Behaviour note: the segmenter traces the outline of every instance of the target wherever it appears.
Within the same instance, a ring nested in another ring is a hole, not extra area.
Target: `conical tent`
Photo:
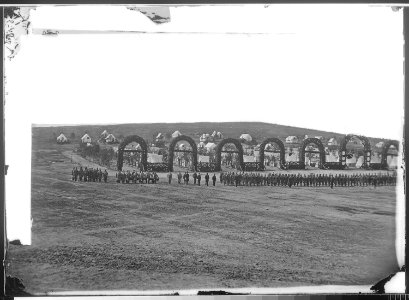
[[[200,137],[200,141],[203,142],[209,141],[207,140],[211,137],[210,136],[209,134],[202,134]]]
[[[242,134],[240,137],[240,139],[245,141],[250,142],[252,141],[252,137],[248,134]]]
[[[295,136],[288,136],[286,139],[286,143],[298,143],[298,138]]]
[[[384,142],[379,142],[374,146],[378,148],[383,148],[384,146]]]
[[[110,134],[106,131],[108,130],[104,130],[101,134],[101,137],[105,138]]]
[[[62,132],[57,138],[57,142],[60,143],[64,143],[68,142],[68,140],[64,134]]]
[[[176,130],[172,135],[172,138],[175,138],[182,135],[180,132],[181,131]]]
[[[92,141],[90,136],[88,134],[84,134],[84,135],[81,139],[82,143],[91,143],[91,141]]]
[[[116,142],[116,139],[114,135],[113,134],[109,134],[105,139],[106,142],[108,143],[112,143]]]
[[[214,150],[217,146],[215,143],[207,143],[206,146],[205,146],[208,151]]]
[[[157,134],[156,139],[162,139],[163,138],[163,134],[162,133],[158,133],[158,136]]]
[[[329,147],[330,146],[333,146],[338,145],[338,144],[335,138],[330,138],[328,142]]]

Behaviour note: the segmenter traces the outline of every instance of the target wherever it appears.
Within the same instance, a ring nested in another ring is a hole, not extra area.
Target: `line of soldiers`
[[[182,172],[178,172],[177,176],[178,182],[178,184],[181,184],[183,178],[184,184],[188,185],[190,180],[190,176],[189,172],[185,172],[182,176]],[[202,177],[201,173],[196,173],[195,171],[192,175],[193,180],[193,184],[196,185],[196,184],[200,186]],[[210,175],[207,172],[204,178],[206,187],[207,186],[209,186]],[[170,171],[167,175],[169,185],[170,183],[171,185],[173,175]],[[212,178],[213,186],[215,186],[217,178],[215,174],[213,174]]]
[[[246,186],[308,186],[306,187],[312,186],[317,187],[324,186],[333,188],[334,186],[339,187],[370,186],[383,186],[385,185],[392,186],[396,185],[396,174],[392,175],[388,174],[334,174],[308,174],[279,174],[271,173],[267,174],[240,172],[222,172],[220,175],[220,182],[225,185]]]
[[[102,182],[102,180],[107,183],[108,177],[108,173],[106,169],[104,170],[106,171],[102,172],[102,169],[85,167],[84,170],[81,165],[79,169],[77,168],[79,167],[74,167],[72,171],[72,180],[74,181],[78,181],[83,182],[81,181],[88,182]]]
[[[156,172],[146,172],[140,171],[139,173],[135,170],[134,169],[131,173],[128,169],[128,171],[119,171],[116,175],[117,180],[116,178],[117,183],[152,183],[156,184],[159,180],[159,177]]]

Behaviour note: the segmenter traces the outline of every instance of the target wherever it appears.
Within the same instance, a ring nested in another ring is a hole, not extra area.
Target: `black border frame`
[[[1,248],[3,261],[1,274],[2,288],[0,296],[2,299],[5,295],[5,287],[6,281],[5,268],[6,246],[7,248],[6,229],[5,194],[5,178],[7,171],[5,160],[5,139],[4,106],[5,102],[4,79],[4,7],[7,6],[63,5],[88,5],[92,4],[109,5],[157,5],[161,4],[172,5],[201,5],[228,4],[232,5],[237,4],[338,4],[382,4],[386,6],[396,6],[401,7],[404,1],[383,1],[377,0],[356,2],[352,0],[337,1],[335,0],[310,1],[307,3],[298,0],[276,1],[262,1],[240,0],[231,1],[211,0],[200,1],[194,0],[175,0],[171,1],[167,0],[156,0],[149,2],[134,0],[122,0],[118,1],[106,0],[37,0],[39,1],[22,0],[15,2],[11,0],[5,1],[0,1],[0,14],[3,43],[0,51],[2,59],[1,64],[1,78],[0,84],[2,95],[2,101],[0,111],[2,118],[0,125],[0,168],[4,170],[0,177],[0,220],[2,229]],[[406,70],[409,70],[409,54],[409,46],[405,42],[404,47],[404,60],[403,64],[404,82],[404,116],[405,120],[409,120],[409,113],[407,108],[409,101],[409,76],[406,76]],[[408,254],[408,248],[406,244],[409,229],[407,217],[409,213],[408,200],[408,196],[406,193],[406,187],[408,183],[408,170],[404,166],[405,204],[405,222],[406,226],[405,237],[405,263],[406,265]],[[409,41],[409,5],[403,8],[403,36],[405,41]],[[407,152],[407,143],[405,142],[409,140],[409,131],[405,122],[404,128],[403,145],[404,159],[403,164],[405,164]],[[371,299],[380,295],[356,295],[352,294],[345,297],[354,299],[359,298]],[[317,295],[317,298],[325,297],[335,299],[344,298],[340,295]],[[405,293],[409,295],[409,276],[405,276]],[[387,299],[401,299],[401,295],[389,295]],[[294,299],[294,296],[279,295],[284,298],[288,296]],[[403,298],[407,300],[408,295],[404,295]],[[314,298],[314,295],[309,296]]]

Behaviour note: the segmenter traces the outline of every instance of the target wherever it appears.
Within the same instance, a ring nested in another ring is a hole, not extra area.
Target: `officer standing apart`
[[[210,178],[208,173],[206,173],[205,178],[206,186],[210,185],[209,184],[209,178]]]
[[[170,171],[167,176],[168,178],[168,183],[171,184],[172,178],[172,174]]]
[[[200,172],[197,176],[198,185],[200,186],[201,176]]]

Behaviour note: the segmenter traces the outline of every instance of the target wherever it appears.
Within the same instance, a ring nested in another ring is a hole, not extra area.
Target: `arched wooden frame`
[[[386,141],[382,150],[381,161],[381,166],[386,169],[388,168],[387,161],[388,151],[391,146],[394,146],[399,152],[399,142],[395,140],[390,140]]]
[[[299,154],[299,160],[300,164],[305,164],[305,149],[308,144],[315,144],[318,148],[318,149],[320,156],[320,167],[323,168],[326,162],[325,149],[322,143],[319,139],[315,138],[306,138],[302,143]]]
[[[276,138],[269,138],[265,140],[260,144],[259,157],[260,163],[260,167],[263,169],[264,169],[265,149],[266,145],[274,143],[279,147],[280,153],[280,166],[284,166],[286,161],[285,160],[285,148],[284,144],[280,139]]]
[[[119,171],[121,171],[123,167],[123,157],[124,151],[127,145],[133,142],[135,142],[139,144],[141,148],[142,153],[141,158],[141,162],[144,169],[145,171],[147,164],[147,152],[148,148],[146,143],[144,139],[137,135],[126,136],[123,142],[121,142],[118,148],[118,152],[117,169]]]
[[[346,164],[346,157],[347,155],[346,150],[347,143],[354,137],[358,138],[363,144],[364,146],[364,161],[362,167],[364,168],[368,168],[370,164],[371,158],[371,146],[368,138],[364,136],[357,135],[351,134],[347,134],[342,140],[340,144],[340,151],[339,155],[340,161],[339,159],[340,167],[347,165]]]
[[[195,142],[191,137],[184,135],[180,135],[172,140],[169,147],[169,149],[168,168],[170,172],[173,172],[173,164],[175,148],[176,144],[181,141],[185,141],[189,143],[189,144],[192,148],[192,153],[193,157],[192,161],[194,170],[197,171],[197,146]]]
[[[224,139],[217,145],[216,152],[216,163],[215,170],[217,171],[221,171],[221,155],[223,147],[227,144],[234,144],[238,152],[238,154],[239,164],[242,170],[244,170],[244,165],[243,156],[244,152],[240,140],[232,138],[226,138],[228,139]]]

